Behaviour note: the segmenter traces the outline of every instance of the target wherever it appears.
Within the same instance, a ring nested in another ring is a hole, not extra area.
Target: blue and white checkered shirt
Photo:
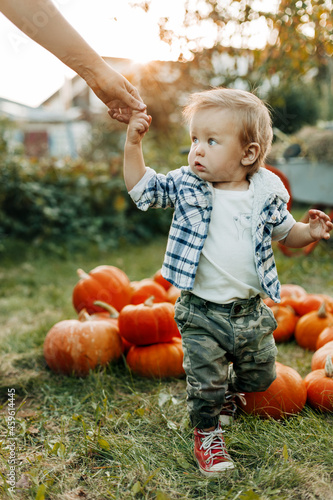
[[[174,214],[169,234],[166,252],[162,268],[163,277],[180,289],[191,290],[193,287],[200,256],[208,231],[213,203],[213,190],[211,184],[204,181],[194,174],[189,167],[184,167],[171,171],[167,175],[159,174],[147,166],[145,174],[136,186],[129,193],[139,209],[145,211],[149,208],[165,208],[170,207],[174,209]],[[250,178],[254,188],[254,199],[252,217],[252,230],[253,248],[256,267],[260,283],[265,293],[275,301],[280,302],[280,287],[271,243],[273,239],[282,239],[296,222],[285,207],[290,197],[279,177],[266,169],[262,168]]]

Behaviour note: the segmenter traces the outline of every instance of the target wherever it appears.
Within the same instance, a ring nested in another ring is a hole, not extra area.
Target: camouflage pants
[[[275,358],[277,351],[272,333],[277,325],[272,312],[258,296],[247,300],[238,300],[229,304],[217,304],[203,300],[189,292],[183,291],[175,306],[175,319],[181,333],[184,352],[184,366],[187,382],[187,400],[189,413],[192,425],[196,427],[207,428],[217,425],[219,414],[224,403],[226,390],[241,392],[265,391],[276,378],[275,365]]]

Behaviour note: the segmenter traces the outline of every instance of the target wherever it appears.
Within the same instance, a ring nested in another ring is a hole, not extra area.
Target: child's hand
[[[330,232],[333,228],[333,225],[328,215],[321,211],[316,209],[309,209],[309,229],[311,237],[315,240],[326,239],[330,239]]]
[[[134,144],[139,144],[148,130],[152,120],[152,117],[143,112],[139,112],[133,111],[131,117],[129,121],[127,132],[127,142]]]

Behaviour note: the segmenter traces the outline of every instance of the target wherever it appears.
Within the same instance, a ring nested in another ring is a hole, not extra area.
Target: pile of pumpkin
[[[105,365],[124,356],[132,373],[147,377],[179,377],[185,374],[182,366],[183,354],[179,331],[174,319],[174,304],[180,292],[162,277],[159,269],[154,276],[137,282],[131,282],[122,270],[113,266],[101,265],[87,273],[78,269],[79,280],[73,290],[73,305],[78,314],[78,318],[61,321],[52,327],[44,340],[44,356],[49,367],[57,373],[85,376],[98,365]],[[240,404],[246,413],[279,418],[300,412],[307,402],[311,407],[333,412],[333,297],[322,294],[310,294],[298,285],[285,284],[281,288],[281,303],[277,305],[268,299],[264,302],[272,309],[278,325],[274,335],[276,342],[286,342],[294,335],[296,341],[301,347],[314,351],[310,373],[303,379],[295,369],[276,362],[277,377],[266,392],[245,393],[246,404]]]
[[[131,282],[126,274],[115,266],[101,265],[86,273],[80,269],[77,271],[80,279],[74,287],[72,297],[73,305],[78,314],[77,319],[65,320],[55,324],[48,333],[44,342],[44,356],[49,367],[57,373],[85,376],[98,365],[105,365],[125,355],[127,364],[133,373],[148,377],[178,377],[183,375],[183,353],[180,336],[174,317],[174,304],[180,292],[163,278],[158,270],[154,277],[136,282]]]
[[[262,392],[245,394],[246,405],[239,403],[245,412],[261,416],[269,416],[277,418],[300,412],[307,402],[311,407],[325,411],[333,411],[333,297],[323,294],[315,294],[307,293],[303,287],[292,284],[281,285],[281,301],[278,305],[270,299],[265,299],[265,303],[271,308],[278,325],[274,333],[275,341],[278,343],[287,341],[294,337],[298,345],[310,351],[314,351],[311,363],[311,371],[303,380],[297,371],[290,367],[277,362],[276,364],[277,378],[266,391]]]

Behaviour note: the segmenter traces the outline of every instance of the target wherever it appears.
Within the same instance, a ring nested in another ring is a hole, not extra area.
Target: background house
[[[5,99],[0,98],[0,117],[9,119],[13,126],[7,132],[9,146],[13,149],[18,146],[23,148],[24,155],[40,157],[45,156],[63,157],[68,156],[75,158],[79,154],[80,150],[89,137],[92,121],[106,111],[105,105],[99,100],[81,77],[76,74],[73,78],[65,80],[63,86],[40,105],[34,108]],[[140,65],[128,59],[104,58],[112,67],[125,76],[140,74]]]

